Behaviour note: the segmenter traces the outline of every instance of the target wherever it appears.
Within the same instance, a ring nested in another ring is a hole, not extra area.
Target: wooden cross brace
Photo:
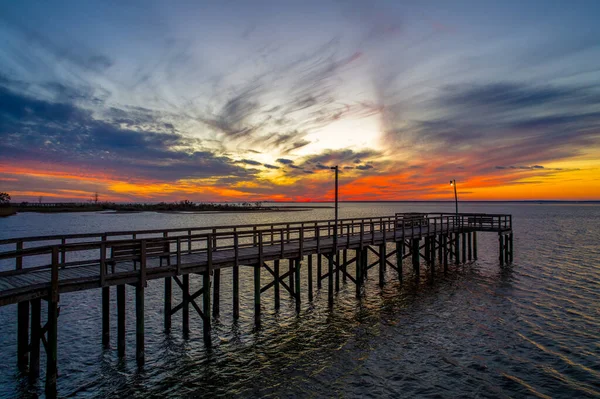
[[[196,298],[203,294],[206,287],[201,288],[193,294],[189,296],[189,293],[186,293],[183,284],[179,279],[178,276],[173,276],[173,278],[177,284],[182,290],[183,295],[185,300],[186,295],[188,301],[194,308],[203,320],[203,321],[207,318],[195,301]],[[170,315],[174,314],[183,308],[184,303],[183,301],[171,309]]]
[[[346,262],[340,265],[339,266],[332,255],[331,260],[330,260],[334,267],[333,270],[334,273],[339,270],[341,272],[349,279],[355,284],[356,284],[356,279],[346,271],[346,267],[356,260],[356,257],[346,261]],[[325,279],[329,277],[329,272],[327,272],[320,277],[321,280]],[[321,254],[318,255],[321,256]]]
[[[275,272],[265,263],[263,263],[263,267],[274,277],[273,281],[272,281],[260,289],[261,294],[274,286],[278,282],[287,290],[289,294],[293,296],[294,294],[290,287],[285,283],[284,279],[288,277],[296,271],[296,266],[282,275],[278,277]]]

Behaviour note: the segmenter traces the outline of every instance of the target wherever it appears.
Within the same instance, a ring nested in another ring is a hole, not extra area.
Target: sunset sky
[[[0,4],[0,191],[10,192],[14,201],[89,201],[97,191],[101,201],[149,201],[329,200],[333,199],[333,164],[340,167],[340,199],[345,200],[453,200],[450,179],[456,179],[461,200],[600,200],[600,5],[598,1],[505,0],[439,1],[225,1],[83,1],[63,2],[5,1]]]

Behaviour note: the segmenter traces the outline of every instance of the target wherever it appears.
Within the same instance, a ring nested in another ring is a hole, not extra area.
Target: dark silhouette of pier
[[[144,292],[148,280],[164,279],[164,330],[170,332],[172,315],[181,311],[183,332],[188,333],[190,308],[194,309],[203,321],[203,336],[206,344],[211,345],[211,314],[216,317],[220,312],[221,269],[233,268],[233,317],[239,317],[240,307],[239,266],[254,268],[253,281],[255,325],[260,328],[261,294],[273,290],[275,308],[279,307],[281,291],[286,291],[294,298],[297,311],[301,310],[301,268],[307,265],[307,299],[312,302],[314,290],[327,284],[328,305],[333,306],[334,292],[340,290],[340,282],[355,284],[357,298],[361,298],[366,277],[372,268],[377,268],[379,284],[384,286],[386,267],[395,270],[399,279],[403,279],[403,266],[406,259],[419,277],[421,264],[429,268],[429,277],[433,282],[435,265],[447,271],[449,265],[478,259],[477,232],[493,232],[498,234],[500,265],[511,262],[513,257],[512,215],[484,214],[420,214],[412,213],[382,217],[267,224],[96,233],[31,237],[0,240],[0,246],[15,248],[0,253],[0,262],[14,264],[14,270],[0,272],[0,306],[18,303],[17,359],[20,370],[27,373],[33,382],[40,374],[40,347],[46,350],[46,394],[51,397],[56,395],[57,367],[57,328],[60,296],[71,292],[102,288],[102,343],[108,347],[110,336],[110,287],[116,286],[117,304],[117,349],[119,356],[125,356],[125,292],[127,284],[135,289],[136,327],[136,360],[141,366],[144,362]],[[190,277],[193,273],[202,277],[202,288],[190,293]],[[41,300],[48,302],[47,322],[41,323]],[[182,302],[174,304],[172,298],[173,287],[182,291]],[[267,281],[260,281],[263,269],[271,278]],[[369,263],[368,252],[376,255],[376,261]],[[201,305],[195,302],[202,297]]]

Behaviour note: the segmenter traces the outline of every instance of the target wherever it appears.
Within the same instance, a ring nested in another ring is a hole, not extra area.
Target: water
[[[451,268],[449,275],[438,274],[432,287],[424,277],[417,284],[407,263],[403,284],[399,283],[394,271],[389,267],[385,289],[378,288],[376,271],[370,273],[365,297],[357,302],[351,282],[336,296],[334,309],[328,310],[326,284],[309,305],[304,286],[302,312],[296,316],[293,301],[283,293],[280,312],[273,310],[272,291],[262,295],[262,330],[254,331],[251,269],[241,269],[241,318],[236,322],[231,318],[231,271],[223,271],[221,317],[213,323],[213,349],[204,348],[200,317],[190,311],[191,334],[187,340],[182,337],[180,315],[174,315],[171,335],[162,333],[162,282],[150,281],[146,293],[146,365],[141,371],[136,368],[133,289],[128,288],[127,356],[120,362],[116,353],[116,294],[112,294],[111,349],[103,350],[101,344],[100,290],[62,295],[59,322],[59,395],[79,397],[165,397],[169,396],[306,397],[596,397],[600,396],[600,210],[600,205],[530,204],[463,204],[461,211],[513,214],[515,255],[512,266],[501,268],[497,260],[497,235],[479,233],[479,261]],[[333,215],[331,207],[303,212],[235,214],[111,214],[89,213],[67,214],[22,214],[0,220],[0,237],[97,231],[180,227],[325,219]],[[0,368],[0,397],[29,397],[43,393],[43,368],[46,360],[42,357],[42,379],[38,387],[30,387],[16,369],[16,305],[0,307],[0,342],[3,358]],[[406,211],[453,212],[453,204],[383,204],[341,204],[340,218],[385,215]],[[192,286],[198,288],[200,277],[192,277]],[[174,304],[181,297],[174,288]]]

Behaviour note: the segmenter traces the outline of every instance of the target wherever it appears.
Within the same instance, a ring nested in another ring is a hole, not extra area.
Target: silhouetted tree
[[[9,194],[4,192],[0,192],[0,205],[8,205],[10,202],[11,198]]]

